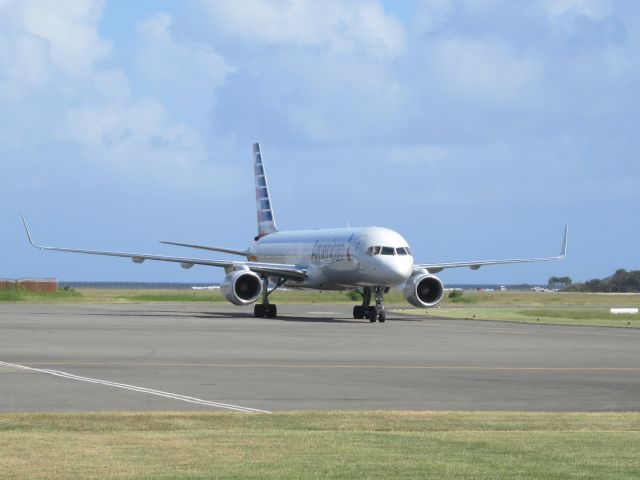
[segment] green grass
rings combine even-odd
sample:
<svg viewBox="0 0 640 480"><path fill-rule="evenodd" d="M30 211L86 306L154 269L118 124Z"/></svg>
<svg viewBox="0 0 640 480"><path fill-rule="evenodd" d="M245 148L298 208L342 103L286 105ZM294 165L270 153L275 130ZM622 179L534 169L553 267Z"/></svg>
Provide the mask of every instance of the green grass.
<svg viewBox="0 0 640 480"><path fill-rule="evenodd" d="M65 414L32 414L0 415L0 471L3 479L96 478L153 478L176 479L233 478L322 479L378 478L535 479L635 479L640 477L640 413L566 413L337 412L333 413L293 413L266 415L215 413Z"/></svg>
<svg viewBox="0 0 640 480"><path fill-rule="evenodd" d="M8 294L9 290L0 290L0 302L39 303L78 303L82 304L101 303L133 303L162 302L223 302L227 301L219 290L161 289L103 289L87 288L69 292L60 290L54 294L33 294L23 290L20 295ZM301 290L292 290L288 291L276 291L270 297L273 303L306 304L321 303L327 303L353 304L358 303L349 298L348 292ZM394 291L384 298L387 302L399 304L406 303L399 292Z"/></svg>
<svg viewBox="0 0 640 480"><path fill-rule="evenodd" d="M422 316L427 315L432 317L578 325L633 327L640 328L640 315L614 315L609 313L610 307L640 307L640 294L550 293L519 291L495 292L464 292L462 296L452 299L445 296L440 306L430 309L415 309L406 302L400 291L393 289L384 298L388 308ZM226 302L220 290L109 289L82 289L68 291L60 290L54 293L32 293L18 287L0 291L0 302L31 303L80 303L84 304L105 303L198 302ZM350 300L348 292L302 290L275 291L270 298L275 304L333 304L356 305L358 301Z"/></svg>
<svg viewBox="0 0 640 480"><path fill-rule="evenodd" d="M82 297L82 294L74 290L67 290L61 289L55 292L31 292L20 286L15 286L8 288L0 289L0 302L15 302L36 303L40 302L44 303L49 302L63 301L72 302Z"/></svg>
<svg viewBox="0 0 640 480"><path fill-rule="evenodd" d="M464 292L463 296L455 299L444 298L442 303L437 307L429 309L414 309L401 305L396 310L419 316L440 318L503 321L550 324L627 327L640 328L640 314L613 315L608 310L613 307L640 307L640 294L563 293L565 292L553 293L517 291L497 292Z"/></svg>
<svg viewBox="0 0 640 480"><path fill-rule="evenodd" d="M557 309L539 309L499 307L487 308L472 306L474 307L442 308L429 309L425 314L425 310L412 310L412 314L438 318L505 321L528 323L594 326L607 326L640 328L640 314L613 315L608 310L598 309L580 309L572 307Z"/></svg>
<svg viewBox="0 0 640 480"><path fill-rule="evenodd" d="M607 310L593 309L589 310L577 309L526 309L520 314L531 318L562 319L568 318L576 320L583 320L587 321L592 320L618 321L631 320L640 320L640 314L613 314Z"/></svg>
<svg viewBox="0 0 640 480"><path fill-rule="evenodd" d="M531 308L538 307L600 307L604 308L613 307L640 307L640 294L611 294L564 292L551 292L511 291L501 292L465 291L461 299L478 306L493 307L507 306L512 307L527 307ZM446 306L454 305L462 302L453 302L445 296L441 305Z"/></svg>
<svg viewBox="0 0 640 480"><path fill-rule="evenodd" d="M38 303L48 302L55 303L119 303L158 302L225 301L220 290L158 289L105 289L85 288L68 291L60 290L54 293L34 293L21 289L12 288L7 290L0 290L0 301L11 302ZM636 307L640 305L640 294L630 294L554 293L541 293L524 291L490 292L464 292L463 296L455 299L444 298L441 307L465 307L469 305L485 308L501 307L528 308L542 307L565 308L569 307L602 308L632 306ZM359 301L350 300L348 292L303 290L275 291L270 298L276 303L328 303L355 304ZM410 307L398 289L392 289L385 297L385 303L391 306Z"/></svg>
<svg viewBox="0 0 640 480"><path fill-rule="evenodd" d="M226 301L222 295L206 295L198 294L197 291L190 292L190 291L181 292L169 291L170 292L147 293L123 295L119 296L118 299L125 302L221 302Z"/></svg>

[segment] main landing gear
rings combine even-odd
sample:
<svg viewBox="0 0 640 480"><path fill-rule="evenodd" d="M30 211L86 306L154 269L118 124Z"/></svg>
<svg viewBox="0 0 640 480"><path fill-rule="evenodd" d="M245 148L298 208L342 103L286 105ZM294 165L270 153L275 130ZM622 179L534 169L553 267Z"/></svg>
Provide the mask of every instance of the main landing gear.
<svg viewBox="0 0 640 480"><path fill-rule="evenodd" d="M254 307L254 318L277 318L277 306L274 304L256 304Z"/></svg>
<svg viewBox="0 0 640 480"><path fill-rule="evenodd" d="M269 295L274 291L285 283L286 279L279 278L277 283L275 287L268 291L268 280L267 276L262 278L263 285L262 303L256 304L254 307L254 318L277 318L277 305L269 303Z"/></svg>
<svg viewBox="0 0 640 480"><path fill-rule="evenodd" d="M377 321L381 323L385 322L386 318L383 302L383 295L388 292L389 289L384 287L375 287L375 306L370 305L371 301L372 291L371 287L365 287L363 290L363 301L362 305L356 305L353 309L353 319L363 319L366 317L372 323Z"/></svg>

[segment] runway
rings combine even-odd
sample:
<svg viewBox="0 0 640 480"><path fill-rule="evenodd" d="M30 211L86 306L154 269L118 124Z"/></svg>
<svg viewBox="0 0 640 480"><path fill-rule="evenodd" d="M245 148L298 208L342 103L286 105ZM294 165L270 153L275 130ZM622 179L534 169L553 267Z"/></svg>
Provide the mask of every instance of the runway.
<svg viewBox="0 0 640 480"><path fill-rule="evenodd" d="M253 319L252 309L222 304L172 304L82 305L0 305L0 412L53 412L179 410L285 411L296 410L516 410L539 411L640 411L640 330L482 322L416 317L390 313L385 324L351 319L348 305L278 305L280 319Z"/></svg>

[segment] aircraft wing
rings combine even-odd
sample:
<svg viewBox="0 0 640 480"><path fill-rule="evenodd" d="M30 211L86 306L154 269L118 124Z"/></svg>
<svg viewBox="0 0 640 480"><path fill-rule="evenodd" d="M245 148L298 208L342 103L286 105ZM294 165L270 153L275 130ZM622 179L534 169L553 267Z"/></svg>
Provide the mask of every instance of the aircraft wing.
<svg viewBox="0 0 640 480"><path fill-rule="evenodd" d="M248 256L249 252L242 250L202 245L181 243L169 241L160 241L160 243L169 245L178 246L196 249L226 253L236 255L244 256Z"/></svg>
<svg viewBox="0 0 640 480"><path fill-rule="evenodd" d="M453 268L468 267L473 270L476 270L485 265L495 265L510 264L525 263L540 262L556 260L564 260L567 252L568 230L568 226L565 226L564 231L562 247L560 255L556 256L535 258L515 259L491 260L485 260L465 262L432 263L430 264L418 264L414 265L414 271L419 270L426 270L432 273L437 273L446 268Z"/></svg>
<svg viewBox="0 0 640 480"><path fill-rule="evenodd" d="M201 265L235 269L238 268L246 268L260 274L271 275L293 280L303 280L307 278L307 273L305 269L295 265L283 264L279 264L245 261L223 261L184 257L177 257L146 254L70 248L60 247L41 246L34 243L24 217L22 218L29 242L33 247L44 250L106 256L130 258L135 263L142 263L146 260L151 260L178 263L184 268L190 268L195 265Z"/></svg>

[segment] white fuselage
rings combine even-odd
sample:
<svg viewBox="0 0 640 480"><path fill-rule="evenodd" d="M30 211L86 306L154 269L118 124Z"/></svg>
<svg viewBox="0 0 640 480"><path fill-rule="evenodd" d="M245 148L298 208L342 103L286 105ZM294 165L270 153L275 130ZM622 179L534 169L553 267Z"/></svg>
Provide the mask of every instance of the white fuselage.
<svg viewBox="0 0 640 480"><path fill-rule="evenodd" d="M395 231L379 227L364 227L360 228L347 228L275 232L265 236L253 243L249 250L248 260L267 263L296 265L305 268L309 274L305 281L288 281L287 285L293 287L325 289L342 289L371 286L391 287L406 282L413 272L413 257L405 239Z"/></svg>

